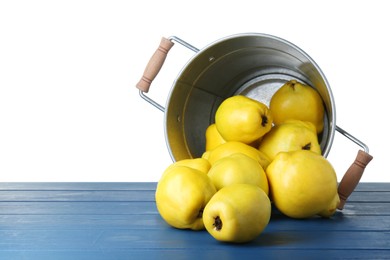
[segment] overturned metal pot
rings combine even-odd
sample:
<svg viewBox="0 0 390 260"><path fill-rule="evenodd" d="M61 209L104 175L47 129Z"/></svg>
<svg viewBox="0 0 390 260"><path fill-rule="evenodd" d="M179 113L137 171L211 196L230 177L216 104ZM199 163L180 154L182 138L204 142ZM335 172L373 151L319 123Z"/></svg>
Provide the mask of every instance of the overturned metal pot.
<svg viewBox="0 0 390 260"><path fill-rule="evenodd" d="M205 148L205 130L213 122L216 110L223 100L231 96L240 94L256 99L268 105L273 94L286 82L293 79L314 87L320 94L325 108L324 125L324 131L318 136L323 156L327 156L331 148L336 130L360 146L364 150L359 150L357 157L339 184L339 193L341 201L339 209L342 209L346 200L359 182L365 168L372 158L365 144L336 125L336 117L335 104L331 89L324 74L312 58L297 46L283 39L270 35L255 33L248 33L229 36L218 40L200 50L177 37L162 38L160 45L149 62L141 79L137 85L141 97L165 113L165 133L166 141L171 158L175 161L183 159L201 157ZM144 94L149 91L150 85L160 70L170 49L176 41L196 53L183 68L174 82L169 94L165 108Z"/></svg>

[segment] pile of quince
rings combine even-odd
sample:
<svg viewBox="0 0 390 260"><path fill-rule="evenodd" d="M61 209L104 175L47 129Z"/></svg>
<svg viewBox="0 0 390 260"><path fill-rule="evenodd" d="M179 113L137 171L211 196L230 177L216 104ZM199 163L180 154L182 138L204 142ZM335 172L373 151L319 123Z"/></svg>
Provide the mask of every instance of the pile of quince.
<svg viewBox="0 0 390 260"><path fill-rule="evenodd" d="M218 108L215 115L215 123L210 124L205 133L206 141L205 151L201 158L186 159L172 163L164 172L157 186L156 193L156 205L161 216L168 224L176 228L198 230L205 229L216 239L220 241L241 243L251 241L261 234L271 219L271 202L282 213L292 218L308 218L316 215L324 217L333 216L339 202L336 173L327 159L322 156L318 136L323 130L324 107L321 98L315 89L291 79L278 89L271 98L269 106L245 96L237 95L225 99Z"/></svg>

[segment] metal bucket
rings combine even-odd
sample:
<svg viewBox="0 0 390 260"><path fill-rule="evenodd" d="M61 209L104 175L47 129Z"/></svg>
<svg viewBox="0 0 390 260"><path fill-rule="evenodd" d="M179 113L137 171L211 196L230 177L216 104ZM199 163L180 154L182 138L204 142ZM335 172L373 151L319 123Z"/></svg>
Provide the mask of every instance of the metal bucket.
<svg viewBox="0 0 390 260"><path fill-rule="evenodd" d="M165 133L166 141L171 158L175 161L183 159L201 157L205 149L205 130L213 122L216 110L223 100L231 96L240 94L256 99L268 105L273 94L286 82L293 79L313 87L319 92L325 108L324 129L318 136L323 156L327 156L331 148L336 130L343 134L363 148L364 151L359 151L357 159L359 166L360 177L353 180L355 187L359 181L365 167L372 158L368 153L368 147L363 143L336 125L336 117L335 104L331 89L325 76L312 58L297 46L283 39L270 35L256 33L232 35L218 40L200 50L177 37L163 38L159 47L150 61L141 80L137 85L140 91L141 97L161 110L165 112ZM174 42L178 42L196 53L181 70L170 91L165 108L149 98L144 93L148 92L151 83L161 68L167 54ZM361 156L365 156L363 164L362 162Z"/></svg>

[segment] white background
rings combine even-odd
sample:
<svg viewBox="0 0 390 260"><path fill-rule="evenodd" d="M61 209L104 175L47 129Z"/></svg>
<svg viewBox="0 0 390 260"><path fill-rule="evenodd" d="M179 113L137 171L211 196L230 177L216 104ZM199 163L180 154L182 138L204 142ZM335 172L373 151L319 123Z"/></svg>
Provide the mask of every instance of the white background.
<svg viewBox="0 0 390 260"><path fill-rule="evenodd" d="M362 181L390 182L390 173L386 165L389 145L388 121L389 103L388 93L389 81L390 40L388 26L390 22L386 1L225 1L118 1L114 0L106 1L44 1L0 1L0 181L158 181L162 172L171 162L164 134L164 114L141 99L135 86L142 74L148 60L159 44L161 37L177 36L200 49L220 38L234 34L251 32L271 34L285 39L297 45L311 56L321 68L329 81L336 103L337 124L368 145L374 158L365 171ZM172 49L162 69L154 82L148 95L164 105L174 80L194 53L177 44ZM340 179L355 157L359 147L337 132L328 158L335 168Z"/></svg>

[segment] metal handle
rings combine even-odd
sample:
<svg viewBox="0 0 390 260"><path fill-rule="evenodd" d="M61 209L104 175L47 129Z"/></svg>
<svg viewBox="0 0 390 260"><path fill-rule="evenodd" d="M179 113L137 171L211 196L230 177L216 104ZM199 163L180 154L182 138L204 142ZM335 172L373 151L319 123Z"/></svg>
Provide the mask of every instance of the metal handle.
<svg viewBox="0 0 390 260"><path fill-rule="evenodd" d="M369 153L368 146L341 128L336 125L336 130L349 139L360 146L364 150L359 150L357 155L354 161L351 166L347 170L339 184L338 189L338 193L340 198L340 202L337 209L341 210L343 209L347 199L352 193L358 184L364 172L365 168L368 164L373 158Z"/></svg>
<svg viewBox="0 0 390 260"><path fill-rule="evenodd" d="M136 86L139 90L139 94L143 99L163 112L164 112L165 108L152 99L145 95L144 93L148 93L151 84L161 69L164 63L168 53L174 44L172 41L175 41L195 52L199 51L198 49L177 37L176 36L172 36L168 38L163 37L158 48L157 49L150 59L146 67L143 75L140 80Z"/></svg>

